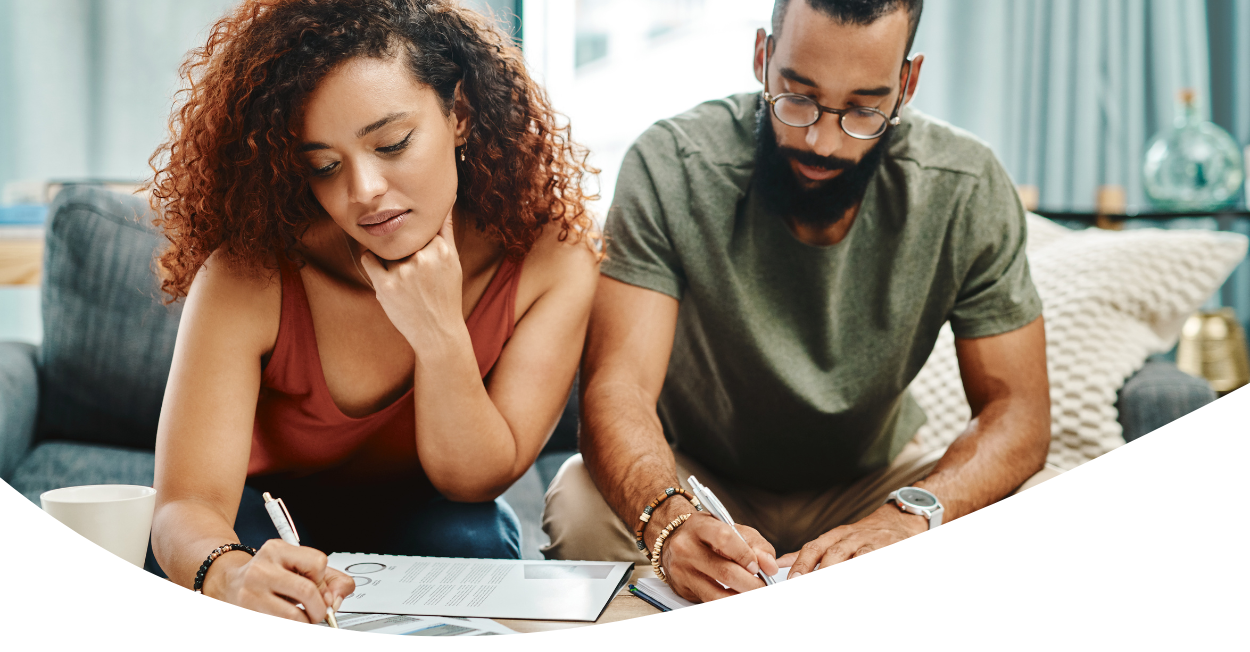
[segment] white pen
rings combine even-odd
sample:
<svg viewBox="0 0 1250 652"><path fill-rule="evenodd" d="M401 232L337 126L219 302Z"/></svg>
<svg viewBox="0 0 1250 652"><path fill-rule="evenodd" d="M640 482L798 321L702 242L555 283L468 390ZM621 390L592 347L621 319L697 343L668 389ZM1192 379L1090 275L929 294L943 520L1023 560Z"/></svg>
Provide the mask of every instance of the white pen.
<svg viewBox="0 0 1250 652"><path fill-rule="evenodd" d="M272 497L269 492L263 492L263 496L265 503L265 508L280 536L283 541L294 546L300 546L300 541L292 519L283 501ZM326 621L329 626L337 630L338 626L333 607L327 605Z"/></svg>
<svg viewBox="0 0 1250 652"><path fill-rule="evenodd" d="M697 481L696 477L692 475L687 478L694 494L707 509L712 516L729 525L742 541L750 547L750 545L737 528L735 523L723 505L711 490ZM768 586L776 584L772 577L765 574L762 569L755 574Z"/></svg>

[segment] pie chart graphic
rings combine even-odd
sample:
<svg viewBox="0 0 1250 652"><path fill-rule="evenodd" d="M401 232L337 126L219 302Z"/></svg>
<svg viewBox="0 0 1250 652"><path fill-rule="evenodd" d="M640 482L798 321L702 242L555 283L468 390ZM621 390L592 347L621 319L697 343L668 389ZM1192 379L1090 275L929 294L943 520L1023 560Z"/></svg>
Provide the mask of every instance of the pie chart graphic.
<svg viewBox="0 0 1250 652"><path fill-rule="evenodd" d="M357 576L352 576L354 581L357 588L371 584L371 579L367 577Z"/></svg>
<svg viewBox="0 0 1250 652"><path fill-rule="evenodd" d="M373 573L381 571L386 568L386 564L374 563L358 563L350 565L345 568L345 572L349 574L355 575Z"/></svg>

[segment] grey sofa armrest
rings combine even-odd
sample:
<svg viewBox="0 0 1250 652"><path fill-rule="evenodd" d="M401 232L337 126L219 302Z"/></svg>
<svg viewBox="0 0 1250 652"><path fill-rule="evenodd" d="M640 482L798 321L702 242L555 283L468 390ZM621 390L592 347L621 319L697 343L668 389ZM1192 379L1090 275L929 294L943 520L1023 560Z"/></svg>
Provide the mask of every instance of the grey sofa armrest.
<svg viewBox="0 0 1250 652"><path fill-rule="evenodd" d="M1132 441L1181 417L1215 400L1218 396L1206 381L1182 372L1172 363L1160 358L1151 358L1137 373L1128 380L1120 391L1116 405L1125 441Z"/></svg>
<svg viewBox="0 0 1250 652"><path fill-rule="evenodd" d="M32 444L38 407L39 390L38 373L36 364L37 348L31 344L12 342L0 342L0 479L9 480Z"/></svg>

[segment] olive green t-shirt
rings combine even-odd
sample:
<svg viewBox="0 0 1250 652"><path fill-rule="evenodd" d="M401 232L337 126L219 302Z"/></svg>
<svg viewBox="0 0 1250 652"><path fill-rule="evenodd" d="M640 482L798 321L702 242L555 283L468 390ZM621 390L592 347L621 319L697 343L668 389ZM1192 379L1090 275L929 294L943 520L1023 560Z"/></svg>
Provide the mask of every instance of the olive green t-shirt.
<svg viewBox="0 0 1250 652"><path fill-rule="evenodd" d="M606 226L607 255L602 274L680 300L674 347L657 408L663 427L678 449L727 479L777 491L836 486L888 465L924 422L924 413L905 390L931 353L941 327L949 320L957 338L985 337L1018 329L1041 315L1041 302L1030 279L1025 252L1025 215L1011 180L988 147L965 132L907 108L846 238L836 245L821 247L801 243L752 188L758 94L743 94L702 104L682 115L656 123L640 136L624 159Z"/></svg>

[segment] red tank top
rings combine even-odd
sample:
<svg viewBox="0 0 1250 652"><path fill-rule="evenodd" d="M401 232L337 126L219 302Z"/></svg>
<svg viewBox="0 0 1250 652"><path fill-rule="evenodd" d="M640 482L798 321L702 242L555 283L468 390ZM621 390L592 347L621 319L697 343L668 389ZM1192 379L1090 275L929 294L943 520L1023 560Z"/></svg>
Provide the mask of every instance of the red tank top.
<svg viewBox="0 0 1250 652"><path fill-rule="evenodd" d="M411 479L419 493L434 493L421 468L415 445L415 409L412 389L389 406L359 419L344 415L330 396L321 364L307 296L298 269L284 264L281 268L282 301L279 331L270 360L263 370L247 477L278 474L290 478L316 475L319 483L334 485ZM505 258L466 322L482 378L489 373L514 330L516 293L523 261L513 261Z"/></svg>

